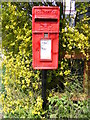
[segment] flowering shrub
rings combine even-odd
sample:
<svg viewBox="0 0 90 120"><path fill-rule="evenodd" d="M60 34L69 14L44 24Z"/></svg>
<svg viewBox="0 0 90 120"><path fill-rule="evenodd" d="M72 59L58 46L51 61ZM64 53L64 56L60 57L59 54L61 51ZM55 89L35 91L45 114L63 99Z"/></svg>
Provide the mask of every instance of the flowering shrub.
<svg viewBox="0 0 90 120"><path fill-rule="evenodd" d="M71 54L74 52L83 53L86 59L86 62L89 58L89 53L88 53L90 45L89 43L89 39L90 35L89 30L88 20L87 16L83 16L85 17L78 23L76 25L73 29L67 25L65 29L64 23L65 25L65 19L61 19L60 23L64 26L63 28L60 28L60 49L59 56L61 57L59 60L59 67L57 70L49 71L51 70L48 71L47 86L47 97L49 94L46 111L45 112L42 108L42 104L43 102L41 96L41 72L42 71L38 70L37 71L32 69L32 25L31 27L32 21L32 7L35 3L16 3L12 2L12 3L8 2L10 3L5 2L7 3L2 3L2 40L3 38L2 44L3 50L6 57L3 61L2 68L4 68L5 69L2 77L2 82L3 88L0 94L0 99L2 104L2 108L4 115L4 117L9 118L61 118L59 117L65 118L63 117L78 118L89 117L89 112L87 109L87 105L88 105L87 101L78 101L78 104L73 102L69 96L71 95L68 93L68 96L62 96L62 98L57 97L61 94L60 92L58 96L53 96L55 93L55 91L61 92L68 91L68 90L63 88L73 88L73 84L69 82L69 78L71 77L73 82L73 78L75 80L77 79L72 77L74 76L67 77L72 74L71 73L68 60L60 56L62 56L64 52ZM87 7L88 3L87 5L86 3L84 7L80 7L80 10L85 12L86 11L85 7ZM80 11L78 11L79 8L77 10L79 13ZM72 91L72 90L68 92L73 92ZM36 3L36 5L40 4ZM42 5L41 2L40 5ZM83 2L81 5L82 6ZM48 107L49 104L49 109Z"/></svg>

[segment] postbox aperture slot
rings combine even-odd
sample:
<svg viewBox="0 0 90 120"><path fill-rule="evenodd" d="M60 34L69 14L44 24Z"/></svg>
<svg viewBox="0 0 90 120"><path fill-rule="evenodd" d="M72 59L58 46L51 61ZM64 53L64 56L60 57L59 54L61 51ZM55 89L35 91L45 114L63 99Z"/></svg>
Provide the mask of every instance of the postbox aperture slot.
<svg viewBox="0 0 90 120"><path fill-rule="evenodd" d="M35 22L57 22L59 20L55 18L52 19L48 18L35 18Z"/></svg>

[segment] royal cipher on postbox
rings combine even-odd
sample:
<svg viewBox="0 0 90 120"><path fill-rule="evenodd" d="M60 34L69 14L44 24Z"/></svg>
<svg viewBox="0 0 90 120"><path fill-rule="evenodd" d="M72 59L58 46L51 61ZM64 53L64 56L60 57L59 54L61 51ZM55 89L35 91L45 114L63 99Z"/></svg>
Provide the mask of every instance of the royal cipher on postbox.
<svg viewBox="0 0 90 120"><path fill-rule="evenodd" d="M32 64L34 69L57 69L58 67L58 59L59 43L59 25L60 11L59 7L55 7L39 6L34 6L32 9L32 50L33 60Z"/></svg>

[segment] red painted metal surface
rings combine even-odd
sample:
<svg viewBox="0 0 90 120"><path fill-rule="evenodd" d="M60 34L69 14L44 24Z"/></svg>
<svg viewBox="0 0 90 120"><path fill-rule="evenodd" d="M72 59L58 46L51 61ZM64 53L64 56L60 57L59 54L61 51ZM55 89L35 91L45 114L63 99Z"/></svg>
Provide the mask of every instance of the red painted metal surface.
<svg viewBox="0 0 90 120"><path fill-rule="evenodd" d="M54 7L40 6L36 6L32 8L32 46L33 58L33 62L32 64L34 69L57 69L58 67L58 58L59 42L59 25L60 11L59 7Z"/></svg>

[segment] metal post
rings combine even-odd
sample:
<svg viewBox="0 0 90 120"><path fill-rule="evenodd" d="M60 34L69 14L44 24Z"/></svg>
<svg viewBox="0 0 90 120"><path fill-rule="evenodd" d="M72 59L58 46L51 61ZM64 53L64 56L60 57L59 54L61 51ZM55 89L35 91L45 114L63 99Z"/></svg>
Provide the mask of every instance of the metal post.
<svg viewBox="0 0 90 120"><path fill-rule="evenodd" d="M46 106L46 84L47 74L47 70L42 70L42 94L43 104L42 108L43 107L44 110Z"/></svg>

